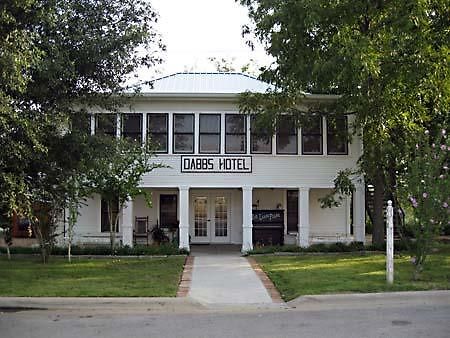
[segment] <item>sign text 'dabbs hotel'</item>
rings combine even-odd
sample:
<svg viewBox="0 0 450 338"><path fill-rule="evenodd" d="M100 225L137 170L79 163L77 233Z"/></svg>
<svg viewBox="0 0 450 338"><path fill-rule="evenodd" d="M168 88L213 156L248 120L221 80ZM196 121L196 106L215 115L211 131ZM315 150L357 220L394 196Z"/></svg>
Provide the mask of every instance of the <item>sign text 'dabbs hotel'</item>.
<svg viewBox="0 0 450 338"><path fill-rule="evenodd" d="M181 156L181 172L186 173L252 173L252 160L251 156Z"/></svg>

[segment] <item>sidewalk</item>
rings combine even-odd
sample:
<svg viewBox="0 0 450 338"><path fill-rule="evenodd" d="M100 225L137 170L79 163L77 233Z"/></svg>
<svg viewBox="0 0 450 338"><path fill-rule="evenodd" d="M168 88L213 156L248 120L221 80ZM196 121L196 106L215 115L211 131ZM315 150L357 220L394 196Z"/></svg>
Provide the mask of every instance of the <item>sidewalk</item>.
<svg viewBox="0 0 450 338"><path fill-rule="evenodd" d="M202 304L189 297L178 298L162 297L111 298L101 297L0 297L0 312L19 312L29 310L41 310L88 313L98 313L104 315L110 314L153 313L172 313L187 314L219 312L237 312L295 311L310 312L326 310L340 310L388 308L414 307L421 306L450 306L450 290L438 290L434 291L395 292L385 293L349 294L316 295L312 296L302 296L287 303L282 306L268 303L264 304Z"/></svg>
<svg viewBox="0 0 450 338"><path fill-rule="evenodd" d="M79 311L84 312L86 311L112 314L117 313L156 313L161 312L192 313L205 311L207 309L197 302L189 298L161 297L0 297L0 312L17 312L31 310L44 310Z"/></svg>
<svg viewBox="0 0 450 338"><path fill-rule="evenodd" d="M273 304L272 299L258 276L251 266L246 258L241 257L239 253L225 252L226 253L216 255L200 254L195 255L192 274L192 279L189 294L190 298L205 304L241 305L258 304Z"/></svg>
<svg viewBox="0 0 450 338"><path fill-rule="evenodd" d="M393 308L405 306L411 307L429 305L429 306L450 305L450 290L433 290L431 291L409 291L395 292L373 293L334 294L326 295L309 295L301 296L287 303L287 307L302 311L338 310L351 309L373 309L381 306L385 308L391 307Z"/></svg>

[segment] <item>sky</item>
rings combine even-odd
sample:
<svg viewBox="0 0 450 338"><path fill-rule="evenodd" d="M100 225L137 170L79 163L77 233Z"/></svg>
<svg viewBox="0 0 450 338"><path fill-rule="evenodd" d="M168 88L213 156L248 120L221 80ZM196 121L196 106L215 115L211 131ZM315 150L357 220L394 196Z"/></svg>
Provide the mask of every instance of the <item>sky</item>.
<svg viewBox="0 0 450 338"><path fill-rule="evenodd" d="M208 61L208 57L225 58L229 60L235 58L233 62L238 68L254 59L256 65L261 66L270 64L271 59L266 55L261 45L257 45L254 52L246 45L241 33L241 26L250 22L246 8L232 0L151 0L152 7L159 13L157 28L167 49L163 55L164 63L150 72L157 76L168 75L176 72L189 71L216 71L212 62Z"/></svg>

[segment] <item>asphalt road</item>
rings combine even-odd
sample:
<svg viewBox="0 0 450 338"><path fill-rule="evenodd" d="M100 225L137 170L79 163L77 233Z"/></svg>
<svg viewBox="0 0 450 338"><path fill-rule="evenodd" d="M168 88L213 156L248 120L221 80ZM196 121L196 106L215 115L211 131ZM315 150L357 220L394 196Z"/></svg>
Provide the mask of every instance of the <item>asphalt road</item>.
<svg viewBox="0 0 450 338"><path fill-rule="evenodd" d="M285 308L266 307L256 308L216 308L194 307L191 312L187 306L177 311L177 306L168 309L147 307L119 307L113 304L111 309L90 307L32 310L1 306L0 307L0 334L1 338L54 337L110 337L115 338L172 337L194 338L209 337L334 337L450 337L450 301L438 295L434 298L425 296L420 299L409 298L405 295L402 299L357 296L356 300L348 302L346 298L309 298L288 304Z"/></svg>

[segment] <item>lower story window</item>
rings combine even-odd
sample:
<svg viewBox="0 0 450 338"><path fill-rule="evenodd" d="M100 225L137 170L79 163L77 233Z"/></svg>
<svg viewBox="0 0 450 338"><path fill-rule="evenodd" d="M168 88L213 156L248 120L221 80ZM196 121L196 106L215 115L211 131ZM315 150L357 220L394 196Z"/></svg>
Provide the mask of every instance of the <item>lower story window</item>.
<svg viewBox="0 0 450 338"><path fill-rule="evenodd" d="M103 198L101 201L101 232L109 232L110 230L110 217L109 217L107 201ZM119 203L117 198L112 204L112 213L111 218L113 223L116 219L118 214L119 208ZM119 232L119 227L117 224L116 232Z"/></svg>
<svg viewBox="0 0 450 338"><path fill-rule="evenodd" d="M288 190L287 193L287 232L289 233L298 232L298 212L299 208L298 205L299 201L298 200L298 190Z"/></svg>
<svg viewBox="0 0 450 338"><path fill-rule="evenodd" d="M160 197L160 223L161 227L170 228L178 228L177 209L177 195L173 194L161 194Z"/></svg>

